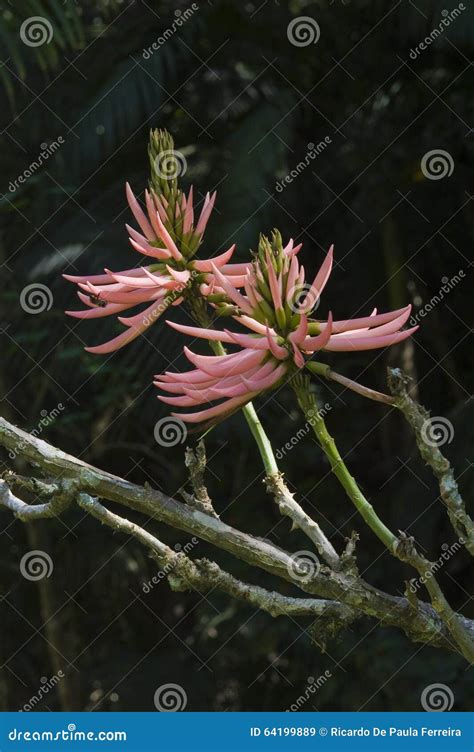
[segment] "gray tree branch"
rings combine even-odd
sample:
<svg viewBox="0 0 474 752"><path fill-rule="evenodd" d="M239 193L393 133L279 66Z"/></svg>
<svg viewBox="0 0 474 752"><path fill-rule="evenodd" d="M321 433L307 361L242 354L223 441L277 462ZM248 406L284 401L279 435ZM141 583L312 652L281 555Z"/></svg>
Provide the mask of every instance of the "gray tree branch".
<svg viewBox="0 0 474 752"><path fill-rule="evenodd" d="M407 598L393 596L369 585L359 578L344 572L337 572L323 568L304 580L293 577L294 561L289 553L269 542L233 528L219 519L203 513L169 497L157 490L137 485L94 467L57 449L0 418L0 445L12 450L60 481L74 481L70 494L75 496L78 488L83 493L104 498L201 538L230 553L245 562L291 583L310 595L340 602L351 609L355 618L363 614L379 619L380 625L400 627L414 641L458 651L449 632L436 610L429 604L417 600L416 609ZM459 616L465 628L474 636L474 622ZM5 492L0 499L8 509L12 501Z"/></svg>

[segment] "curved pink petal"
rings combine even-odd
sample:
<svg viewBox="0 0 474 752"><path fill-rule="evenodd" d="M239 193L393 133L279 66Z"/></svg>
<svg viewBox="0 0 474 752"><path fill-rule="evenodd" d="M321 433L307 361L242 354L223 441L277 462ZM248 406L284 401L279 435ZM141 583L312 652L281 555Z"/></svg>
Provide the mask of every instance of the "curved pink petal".
<svg viewBox="0 0 474 752"><path fill-rule="evenodd" d="M245 372L249 368L260 363L263 357L261 351L248 350L244 350L238 353L222 356L203 356L192 352L186 347L184 347L184 352L189 361L202 370L213 376L219 377L235 375Z"/></svg>
<svg viewBox="0 0 474 752"><path fill-rule="evenodd" d="M155 240L156 236L150 223L140 206L128 182L126 184L126 196L131 210L140 227L148 240Z"/></svg>
<svg viewBox="0 0 474 752"><path fill-rule="evenodd" d="M404 309L402 313L386 323L372 328L359 330L351 330L351 333L347 332L334 335L334 328L333 331L334 339L341 340L348 338L376 337L393 333L399 331L409 318L411 310L411 304Z"/></svg>
<svg viewBox="0 0 474 752"><path fill-rule="evenodd" d="M251 307L246 300L227 280L227 279L213 263L212 265L212 272L218 285L223 288L230 299L233 302L242 310L246 313L252 313Z"/></svg>
<svg viewBox="0 0 474 752"><path fill-rule="evenodd" d="M385 335L378 337L348 337L344 339L336 337L330 339L327 345L323 348L328 351L342 352L347 351L362 351L383 348L401 342L413 334L420 327L416 326L410 329L400 332Z"/></svg>
<svg viewBox="0 0 474 752"><path fill-rule="evenodd" d="M215 202L216 196L216 192L214 192L211 197L208 192L205 198L204 205L199 218L198 223L196 227L196 234L202 235L204 232Z"/></svg>
<svg viewBox="0 0 474 752"><path fill-rule="evenodd" d="M314 337L308 337L302 342L301 347L304 351L315 352L325 348L331 337L333 321L332 313L330 312L328 316L327 326L325 328L320 334Z"/></svg>
<svg viewBox="0 0 474 752"><path fill-rule="evenodd" d="M229 343L234 342L229 333L217 330L208 329L180 324L172 321L167 320L166 323L174 329L182 333L187 335L212 341L217 341Z"/></svg>
<svg viewBox="0 0 474 752"><path fill-rule="evenodd" d="M202 260L195 260L193 263L193 267L198 271L204 272L208 272L212 271L212 263L219 268L225 266L232 256L235 250L236 246L234 243L228 250L221 254L217 256ZM234 266L239 266L237 265L231 265Z"/></svg>
<svg viewBox="0 0 474 752"><path fill-rule="evenodd" d="M277 360L282 360L287 358L289 353L285 348L277 344L274 339L268 326L267 325L265 333L269 349L274 356Z"/></svg>
<svg viewBox="0 0 474 752"><path fill-rule="evenodd" d="M333 334L343 333L349 331L377 326L387 323L391 321L407 311L411 312L411 305L402 308L377 315L376 311L369 316L351 319L341 320L333 322ZM325 323L321 321L320 326L322 331L326 327Z"/></svg>
<svg viewBox="0 0 474 752"><path fill-rule="evenodd" d="M72 310L66 310L65 314L71 317L82 319L91 319L100 318L119 313L130 308L131 306L127 304L112 304L110 303L105 306L95 306L85 310L80 310L76 311Z"/></svg>
<svg viewBox="0 0 474 752"><path fill-rule="evenodd" d="M148 315L146 319L143 319L140 326L134 327L130 326L126 331L104 344L92 347L86 347L85 350L94 354L107 354L115 351L125 346L142 334L146 329L154 323L162 311L155 315L155 311L158 311L160 307L164 308L162 300L156 302L148 309Z"/></svg>
<svg viewBox="0 0 474 752"><path fill-rule="evenodd" d="M250 392L242 397L231 398L211 408L194 413L171 413L172 416L188 423L199 423L212 418L225 415L234 411L256 396L254 392Z"/></svg>
<svg viewBox="0 0 474 752"><path fill-rule="evenodd" d="M165 294L163 296L139 313L129 317L125 317L119 316L118 318L119 322L128 327L136 328L140 328L147 320L150 315L153 315L154 320L157 320L162 313L169 307L165 299ZM161 307L156 304L161 302Z"/></svg>

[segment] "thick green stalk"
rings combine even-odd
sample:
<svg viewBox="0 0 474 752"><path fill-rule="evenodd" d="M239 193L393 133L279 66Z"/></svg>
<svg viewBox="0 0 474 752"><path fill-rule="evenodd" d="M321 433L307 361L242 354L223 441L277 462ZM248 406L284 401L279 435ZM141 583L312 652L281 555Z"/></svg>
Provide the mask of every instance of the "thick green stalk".
<svg viewBox="0 0 474 752"><path fill-rule="evenodd" d="M328 458L333 471L361 516L374 533L392 553L394 553L398 539L386 526L378 516L359 488L340 455L334 440L327 430L325 422L318 409L315 397L309 390L309 382L305 377L297 376L293 380L293 386L298 402L322 449Z"/></svg>

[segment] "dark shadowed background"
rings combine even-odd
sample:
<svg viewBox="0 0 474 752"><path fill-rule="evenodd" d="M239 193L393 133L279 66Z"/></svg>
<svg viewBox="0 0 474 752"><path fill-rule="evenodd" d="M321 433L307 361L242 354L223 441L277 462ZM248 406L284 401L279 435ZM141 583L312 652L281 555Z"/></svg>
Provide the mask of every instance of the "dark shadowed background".
<svg viewBox="0 0 474 752"><path fill-rule="evenodd" d="M310 278L334 241L337 262L319 311L344 318L412 303L421 328L412 341L389 351L337 355L326 359L344 374L384 391L387 364L400 364L412 376L421 401L451 426L445 447L463 492L472 494L473 403L470 331L472 304L470 268L474 229L472 193L474 8L442 0L374 0L154 2L25 0L2 4L0 18L1 150L0 245L2 282L0 390L3 416L91 463L174 495L185 481L184 444L165 449L154 440L154 426L166 413L151 384L152 374L182 365L180 336L161 323L126 349L105 358L84 353L83 345L100 343L117 331L111 319L80 323L63 315L63 309L76 307L74 288L60 276L131 267L139 261L129 245L124 224L132 219L123 193L126 179L141 197L148 180L147 138L150 127L169 128L187 161L182 187L194 184L200 202L206 190L217 189L218 197L202 249L206 257L237 243L239 259L274 227L304 244L301 256ZM205 596L171 592L165 579L148 589L145 585L158 571L143 549L73 509L61 520L27 526L2 513L0 560L0 708L19 710L53 677L64 675L34 709L154 710L154 690L166 683L178 683L188 695L187 710L285 710L305 692L311 677L331 674L303 705L304 710L420 710L420 694L427 685L440 682L452 688L456 710L466 710L474 698L471 673L457 656L411 643L403 634L364 619L319 651L308 620L275 619L215 592ZM365 493L390 527L412 533L427 556L435 560L454 539L434 481L419 458L406 426L394 411L335 386L317 385L321 401L330 406L327 422ZM242 416L236 415L207 435L209 491L223 520L295 551L307 548L306 540L282 518L263 488L261 465ZM358 559L367 581L399 595L412 572L393 560L356 516L308 432L280 460L290 486L340 549L353 530L359 531ZM257 400L257 409L277 451L303 426L290 390ZM451 605L474 618L468 557L461 549L443 567L439 576ZM273 587L276 582L199 541L190 555L212 555L236 575ZM49 553L54 566L50 577L34 583L20 573L21 556L36 549ZM42 44L25 43L25 21L34 15L48 20L53 36ZM39 314L25 303L25 287L38 284L48 303ZM314 39L291 38L290 21L305 15ZM189 537L157 525L158 534L169 544L187 544Z"/></svg>

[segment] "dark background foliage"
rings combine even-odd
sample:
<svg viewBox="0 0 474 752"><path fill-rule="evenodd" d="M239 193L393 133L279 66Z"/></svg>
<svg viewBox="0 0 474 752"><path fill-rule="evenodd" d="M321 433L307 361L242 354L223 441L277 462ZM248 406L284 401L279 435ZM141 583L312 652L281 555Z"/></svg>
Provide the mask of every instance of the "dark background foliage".
<svg viewBox="0 0 474 752"><path fill-rule="evenodd" d="M331 310L340 318L413 302L416 312L437 295L444 282L463 271L464 277L425 317L412 343L387 351L328 358L342 373L383 390L387 364L400 363L412 376L422 402L454 424L454 439L445 447L465 495L472 491L472 373L469 341L472 301L468 293L474 217L471 193L474 13L468 8L430 47L413 59L409 54L440 22L442 10L456 6L435 0L389 2L360 0L205 1L180 28L174 23L188 2L71 2L26 0L2 6L0 21L2 108L0 228L2 328L0 383L3 415L29 431L61 403L65 409L41 434L65 450L139 483L148 482L173 496L185 481L182 445L167 450L154 442L153 427L165 413L150 384L153 373L181 364L179 338L163 324L113 357L97 358L82 351L114 332L114 322L80 323L64 316L63 309L75 307L74 291L60 275L126 268L136 263L123 226L130 218L123 191L126 179L141 196L148 178L146 147L149 127L168 127L189 162L183 184L195 183L200 201L207 189L218 188L218 200L202 250L209 256L236 241L242 259L256 245L258 233L278 227L285 236L304 241L302 255L309 277L334 241L337 263L321 306L321 316ZM305 710L418 710L424 686L441 681L453 689L456 709L467 709L474 696L464 662L454 655L410 643L402 634L364 619L319 651L307 620L275 620L218 594L172 593L164 580L145 593L142 587L157 571L143 550L75 510L61 520L27 527L3 514L0 559L2 637L0 647L0 707L18 710L38 691L43 679L62 671L66 676L36 709L152 710L155 689L168 681L182 685L188 694L188 710L283 710L305 692L309 677L331 671L332 677L305 703ZM341 389L318 384L320 399L331 406L328 423L362 488L389 526L411 533L433 560L454 540L434 482L418 458L406 426L394 412ZM243 419L237 415L207 435L209 489L224 520L296 551L308 545L278 513L263 488L261 466ZM411 572L392 560L354 514L309 433L280 462L290 485L340 548L353 529L359 531L359 567L371 584L400 594ZM282 391L259 400L256 406L276 448L283 447L302 425L290 392ZM473 618L468 559L461 550L444 565L440 578L451 604ZM20 557L32 548L47 551L55 564L52 576L38 583L26 581L19 572ZM55 32L51 44L30 48L20 40L21 22L36 14L49 19ZM319 43L297 48L286 38L289 21L304 14L319 22ZM20 292L32 282L47 285L55 301L40 315L27 314L20 305ZM420 167L424 153L436 149L448 151L455 166L451 177L427 180ZM237 575L273 587L273 581L199 542L192 555L211 555ZM11 186L44 147L60 137L65 141L52 158L17 188ZM282 191L276 185L307 156L308 146L329 137L331 143ZM173 545L189 538L157 525L159 536ZM176 30L150 57L142 54L169 28Z"/></svg>

